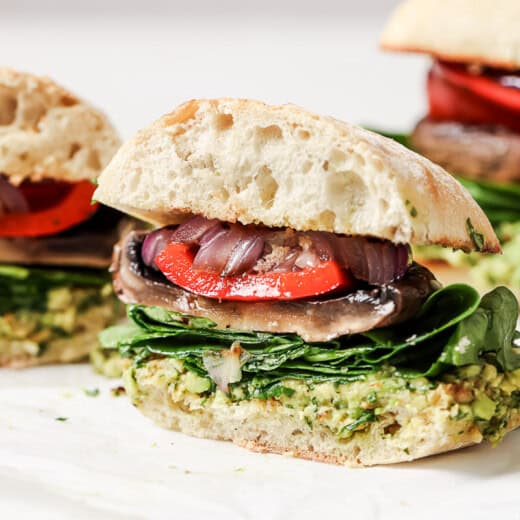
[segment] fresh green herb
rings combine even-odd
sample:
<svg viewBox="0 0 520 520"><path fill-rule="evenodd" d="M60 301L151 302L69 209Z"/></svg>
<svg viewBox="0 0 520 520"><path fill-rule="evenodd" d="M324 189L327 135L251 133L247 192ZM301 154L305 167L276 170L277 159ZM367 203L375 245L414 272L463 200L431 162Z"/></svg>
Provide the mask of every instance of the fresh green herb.
<svg viewBox="0 0 520 520"><path fill-rule="evenodd" d="M97 388L93 388L91 389L84 389L84 392L86 396L91 397L96 397L100 394L100 390Z"/></svg>
<svg viewBox="0 0 520 520"><path fill-rule="evenodd" d="M362 426L364 426L372 422L375 422L377 418L374 410L367 410L359 416L356 420L342 427L338 433L338 436L341 436L346 433L351 433L357 430Z"/></svg>
<svg viewBox="0 0 520 520"><path fill-rule="evenodd" d="M466 228L469 235L477 251L482 251L484 247L484 235L476 231L472 223L470 218L468 217L466 221Z"/></svg>
<svg viewBox="0 0 520 520"><path fill-rule="evenodd" d="M410 210L410 214L412 218L413 218L417 217L418 213L418 212L415 206L413 206Z"/></svg>
<svg viewBox="0 0 520 520"><path fill-rule="evenodd" d="M377 396L376 392L371 392L367 395L366 400L366 402L369 404L376 404L378 399L377 400Z"/></svg>
<svg viewBox="0 0 520 520"><path fill-rule="evenodd" d="M68 420L68 418L66 417L56 417L55 420L57 421L64 422Z"/></svg>
<svg viewBox="0 0 520 520"><path fill-rule="evenodd" d="M468 414L461 409L459 408L457 411L456 415L453 418L453 419L458 421L463 419L467 417Z"/></svg>

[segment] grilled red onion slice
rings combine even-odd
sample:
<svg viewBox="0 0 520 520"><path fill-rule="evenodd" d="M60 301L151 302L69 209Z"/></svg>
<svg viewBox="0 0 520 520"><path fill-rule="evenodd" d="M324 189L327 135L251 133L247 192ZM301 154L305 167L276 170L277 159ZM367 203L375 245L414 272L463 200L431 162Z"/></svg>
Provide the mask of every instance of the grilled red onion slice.
<svg viewBox="0 0 520 520"><path fill-rule="evenodd" d="M303 269L312 267L316 267L320 262L320 258L315 250L311 248L306 248L301 251L295 260L294 265L300 269Z"/></svg>
<svg viewBox="0 0 520 520"><path fill-rule="evenodd" d="M223 271L233 251L243 237L244 233L241 226L233 225L227 229L220 226L208 232L209 237L204 236L200 243L200 247L194 259L193 265L193 269L219 273Z"/></svg>
<svg viewBox="0 0 520 520"><path fill-rule="evenodd" d="M291 250L284 259L277 264L272 270L274 272L290 272L294 270L295 264L297 259L300 254L298 250Z"/></svg>
<svg viewBox="0 0 520 520"><path fill-rule="evenodd" d="M241 368L250 356L248 352L242 349L239 343L235 341L229 350L217 351L205 351L203 354L203 363L210 377L222 392L227 393L229 389L229 384L239 382L242 378L242 373Z"/></svg>
<svg viewBox="0 0 520 520"><path fill-rule="evenodd" d="M143 262L148 266L157 269L155 265L154 261L158 254L162 252L171 241L172 243L172 237L175 233L176 229L172 227L165 227L148 233L142 245L141 254Z"/></svg>
<svg viewBox="0 0 520 520"><path fill-rule="evenodd" d="M207 219L201 216L194 216L178 226L172 236L172 241L175 242L190 244L198 244L201 238L211 229L219 225L219 221L216 219Z"/></svg>
<svg viewBox="0 0 520 520"><path fill-rule="evenodd" d="M227 263L221 273L221 276L231 276L240 274L251 270L255 265L262 254L264 249L264 238L260 235L253 234L240 240L236 245L228 259Z"/></svg>
<svg viewBox="0 0 520 520"><path fill-rule="evenodd" d="M335 254L333 245L333 241L335 236L331 233L330 233L312 231L305 234L311 238L313 248L319 258L319 260L324 261L329 260L334 258Z"/></svg>
<svg viewBox="0 0 520 520"><path fill-rule="evenodd" d="M237 224L223 224L216 220L197 216L190 219L175 229L163 228L148 235L143 244L143 261L152 268L154 258L164 249L168 242L181 242L200 246L194 257L193 269L218 273L222 276L230 276L242 274L256 267L259 260L266 258L267 264L259 268L279 272L287 272L317 266L320 262L334 259L343 267L350 270L354 277L374 285L384 285L402 277L407 271L410 261L410 248L406 245L396 245L388 241L359 237L343 237L330 233L312 231L303 233L271 230Z"/></svg>
<svg viewBox="0 0 520 520"><path fill-rule="evenodd" d="M21 191L11 184L9 182L6 178L0 175L0 216L11 213L25 213L29 212L29 206L27 201Z"/></svg>
<svg viewBox="0 0 520 520"><path fill-rule="evenodd" d="M358 237L336 237L334 243L334 252L336 260L343 266L350 269L355 278L366 281L371 284L378 285L383 285L401 277L406 273L409 263L409 247L405 245L397 245L387 241L382 241Z"/></svg>

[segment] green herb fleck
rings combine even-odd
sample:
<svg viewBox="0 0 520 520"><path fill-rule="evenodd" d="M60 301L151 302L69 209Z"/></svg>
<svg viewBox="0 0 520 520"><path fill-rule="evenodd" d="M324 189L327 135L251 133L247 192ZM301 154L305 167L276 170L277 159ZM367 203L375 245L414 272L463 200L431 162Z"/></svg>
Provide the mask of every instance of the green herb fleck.
<svg viewBox="0 0 520 520"><path fill-rule="evenodd" d="M377 396L376 392L371 392L367 395L366 399L367 403L372 404L376 404L377 402Z"/></svg>
<svg viewBox="0 0 520 520"><path fill-rule="evenodd" d="M345 433L353 432L362 426L366 425L371 422L376 422L376 414L374 410L368 410L362 414L358 419L344 426L337 434L341 435Z"/></svg>
<svg viewBox="0 0 520 520"><path fill-rule="evenodd" d="M122 386L118 386L111 389L110 392L113 397L118 397L125 394L125 388Z"/></svg>
<svg viewBox="0 0 520 520"><path fill-rule="evenodd" d="M484 247L484 235L481 233L475 230L470 218L468 217L466 221L466 228L469 235L477 251L482 251Z"/></svg>
<svg viewBox="0 0 520 520"><path fill-rule="evenodd" d="M91 397L96 397L100 394L100 390L97 388L93 388L91 389L84 389L84 392L86 396Z"/></svg>
<svg viewBox="0 0 520 520"><path fill-rule="evenodd" d="M64 422L68 420L68 418L66 417L56 417L55 420L57 421Z"/></svg>
<svg viewBox="0 0 520 520"><path fill-rule="evenodd" d="M415 206L413 206L410 210L410 214L412 218L415 218L418 214L418 212Z"/></svg>

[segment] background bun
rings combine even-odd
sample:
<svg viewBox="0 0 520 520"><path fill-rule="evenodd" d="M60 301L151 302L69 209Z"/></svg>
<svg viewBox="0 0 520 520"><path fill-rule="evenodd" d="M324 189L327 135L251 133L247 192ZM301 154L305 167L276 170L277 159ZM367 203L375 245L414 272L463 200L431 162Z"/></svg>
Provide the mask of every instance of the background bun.
<svg viewBox="0 0 520 520"><path fill-rule="evenodd" d="M482 250L492 252L500 249L492 228L484 214L465 189L443 169L395 142L350 124L313 114L293 105L270 106L251 99L190 100L140 132L122 147L100 177L95 200L157 224L176 223L192 213L231 222L262 223L268 226L373 236L403 243L436 244L469 250L475 249L475 233L468 233L468 219L481 238Z"/></svg>
<svg viewBox="0 0 520 520"><path fill-rule="evenodd" d="M512 69L520 69L520 0L408 0L401 3L394 12L383 33L380 43L384 49L427 53L446 60L476 63Z"/></svg>
<svg viewBox="0 0 520 520"><path fill-rule="evenodd" d="M96 178L120 145L120 141L114 129L104 114L82 101L48 78L44 78L6 68L0 68L0 173L7 175L15 185L27 178L37 180L45 177L68 181Z"/></svg>

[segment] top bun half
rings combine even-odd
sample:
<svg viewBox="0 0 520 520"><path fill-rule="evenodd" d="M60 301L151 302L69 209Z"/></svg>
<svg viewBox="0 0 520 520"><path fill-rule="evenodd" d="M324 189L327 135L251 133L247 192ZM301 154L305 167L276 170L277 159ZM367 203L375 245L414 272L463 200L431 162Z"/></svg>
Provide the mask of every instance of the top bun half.
<svg viewBox="0 0 520 520"><path fill-rule="evenodd" d="M427 53L444 60L485 65L509 69L520 69L520 0L406 0L399 5L391 17L381 37L381 44L384 49Z"/></svg>
<svg viewBox="0 0 520 520"><path fill-rule="evenodd" d="M118 135L104 114L81 100L48 78L40 77L6 68L0 68L0 173L8 176L13 184L18 184L26 179L35 180L46 178L73 182L86 179L95 179L113 156L120 144Z"/></svg>
<svg viewBox="0 0 520 520"><path fill-rule="evenodd" d="M191 100L144 129L123 145L100 177L94 199L157 225L178 223L193 213L224 221L263 224L270 227L287 227L302 231L311 230L384 238L397 243L438 244L470 251L480 242L482 251L497 252L501 248L487 218L465 189L442 168L393 141L350 124L313 114L293 105L270 106L258 101L242 99Z"/></svg>

